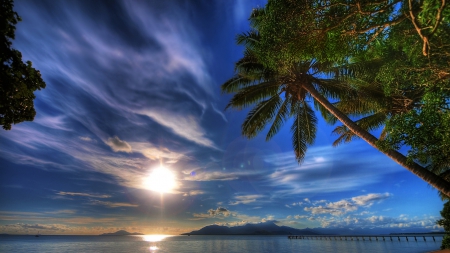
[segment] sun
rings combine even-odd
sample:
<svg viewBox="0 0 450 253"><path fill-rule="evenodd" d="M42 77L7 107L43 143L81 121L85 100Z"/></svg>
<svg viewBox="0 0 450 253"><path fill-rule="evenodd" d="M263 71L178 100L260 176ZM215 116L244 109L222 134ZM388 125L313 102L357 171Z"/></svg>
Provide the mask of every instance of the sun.
<svg viewBox="0 0 450 253"><path fill-rule="evenodd" d="M162 193L168 193L173 191L176 185L176 179L174 173L168 169L163 167L159 167L159 168L154 169L149 176L145 181L146 188L150 189L150 190Z"/></svg>

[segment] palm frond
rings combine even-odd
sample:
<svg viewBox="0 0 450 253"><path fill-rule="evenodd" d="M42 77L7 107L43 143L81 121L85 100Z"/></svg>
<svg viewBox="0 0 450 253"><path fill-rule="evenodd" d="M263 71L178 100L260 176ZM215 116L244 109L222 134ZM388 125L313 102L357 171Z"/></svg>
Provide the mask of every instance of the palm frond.
<svg viewBox="0 0 450 253"><path fill-rule="evenodd" d="M379 112L367 117L365 117L357 121L356 120L357 124L365 130L369 132L369 131L373 131L378 129L385 124L386 118L387 120L387 115L383 112Z"/></svg>
<svg viewBox="0 0 450 253"><path fill-rule="evenodd" d="M339 79L342 77L350 77L362 79L369 79L373 80L375 78L375 74L387 60L382 58L371 59L370 61L357 57L353 57L350 62L338 65L330 68L335 74L335 79Z"/></svg>
<svg viewBox="0 0 450 253"><path fill-rule="evenodd" d="M227 81L223 84L221 86L222 93L234 93L239 91L244 88L251 86L255 84L255 80L251 78L248 78L244 76L237 74L239 75L236 75L232 78Z"/></svg>
<svg viewBox="0 0 450 253"><path fill-rule="evenodd" d="M238 91L231 99L229 103L226 108L232 107L237 109L241 109L252 105L260 102L270 97L277 96L279 89L279 84L275 81L268 81L270 82L265 82L243 88Z"/></svg>
<svg viewBox="0 0 450 253"><path fill-rule="evenodd" d="M333 68L335 64L332 62L326 61L322 61L312 60L310 63L309 70L308 70L311 75L322 74L332 77L333 76L333 72L335 69Z"/></svg>
<svg viewBox="0 0 450 253"><path fill-rule="evenodd" d="M259 27L260 21L262 17L266 14L265 8L254 8L252 11L252 12L249 19L250 23L250 26L255 29L258 29Z"/></svg>
<svg viewBox="0 0 450 253"><path fill-rule="evenodd" d="M264 129L265 125L272 120L282 101L282 100L277 94L269 99L261 102L254 108L249 112L242 126L242 134L248 138L252 138L256 136L260 131Z"/></svg>
<svg viewBox="0 0 450 253"><path fill-rule="evenodd" d="M259 63L257 59L254 54L251 51L247 50L244 53L244 57L237 61L235 65L235 71L242 74L243 73L249 74L254 72L258 73L262 73L266 70L263 65L264 64Z"/></svg>
<svg viewBox="0 0 450 253"><path fill-rule="evenodd" d="M357 124L362 128L368 132L373 131L384 125L387 118L387 116L384 112L380 112L360 119L354 122ZM346 143L351 141L356 138L360 138L356 135L350 130L345 126L338 126L331 132L340 136L333 142L333 146L337 146L343 143Z"/></svg>
<svg viewBox="0 0 450 253"><path fill-rule="evenodd" d="M346 83L338 80L332 79L311 78L312 83L319 93L328 98L335 99L344 99L357 98L358 96L358 91L351 87Z"/></svg>
<svg viewBox="0 0 450 253"><path fill-rule="evenodd" d="M300 163L302 162L305 156L308 145L313 144L316 136L317 119L313 111L307 103L306 101L297 101L294 107L296 115L294 119L293 125L291 127L291 131L293 135L292 140L293 146L297 161Z"/></svg>
<svg viewBox="0 0 450 253"><path fill-rule="evenodd" d="M383 127L382 131L379 138L381 140L385 140L388 133L385 127Z"/></svg>
<svg viewBox="0 0 450 253"><path fill-rule="evenodd" d="M288 103L289 105L289 100L287 99L285 99L281 105L275 118L270 128L266 137L266 141L268 141L277 133L288 117L289 115L289 108Z"/></svg>
<svg viewBox="0 0 450 253"><path fill-rule="evenodd" d="M333 125L339 120L332 114L320 103L316 100L314 98L313 102L314 104L314 108L320 112L323 118L328 124Z"/></svg>
<svg viewBox="0 0 450 253"><path fill-rule="evenodd" d="M387 110L384 104L384 101L378 101L373 99L352 98L354 99L344 99L340 101L333 103L335 107L344 113L348 115L355 116L365 116L381 112L386 112Z"/></svg>
<svg viewBox="0 0 450 253"><path fill-rule="evenodd" d="M242 45L249 48L252 48L259 42L260 38L258 31L251 29L250 31L239 34L236 37L236 42L238 45Z"/></svg>
<svg viewBox="0 0 450 253"><path fill-rule="evenodd" d="M347 143L353 140L353 139L357 137L354 133L349 130L346 126L338 126L331 132L334 134L336 134L340 136L332 143L333 147L335 147L343 143Z"/></svg>

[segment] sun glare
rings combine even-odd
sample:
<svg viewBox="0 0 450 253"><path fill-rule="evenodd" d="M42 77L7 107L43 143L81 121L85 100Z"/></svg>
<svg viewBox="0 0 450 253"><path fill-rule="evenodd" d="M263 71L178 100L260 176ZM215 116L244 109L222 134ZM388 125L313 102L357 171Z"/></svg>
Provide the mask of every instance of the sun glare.
<svg viewBox="0 0 450 253"><path fill-rule="evenodd" d="M142 237L144 241L151 242L157 242L162 241L166 238L171 236L169 235L164 235L156 234L154 235L143 235Z"/></svg>
<svg viewBox="0 0 450 253"><path fill-rule="evenodd" d="M159 168L153 170L147 179L145 183L147 188L153 191L159 192L162 193L168 193L172 191L175 187L176 185L176 179L174 174L168 169L163 167L159 167Z"/></svg>

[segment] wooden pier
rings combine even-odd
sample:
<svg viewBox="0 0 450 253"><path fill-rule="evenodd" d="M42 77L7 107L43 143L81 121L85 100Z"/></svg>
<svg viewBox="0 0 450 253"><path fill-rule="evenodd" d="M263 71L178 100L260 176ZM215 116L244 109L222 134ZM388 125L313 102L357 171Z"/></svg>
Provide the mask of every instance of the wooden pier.
<svg viewBox="0 0 450 253"><path fill-rule="evenodd" d="M340 235L289 235L287 239L302 239L319 240L352 241L393 241L410 241L408 240L415 241L427 241L427 240L436 242L436 238L441 238L445 235L438 234L434 235L435 234L425 235L421 234L419 235L344 235L346 236ZM401 240L401 238L405 238L405 240Z"/></svg>

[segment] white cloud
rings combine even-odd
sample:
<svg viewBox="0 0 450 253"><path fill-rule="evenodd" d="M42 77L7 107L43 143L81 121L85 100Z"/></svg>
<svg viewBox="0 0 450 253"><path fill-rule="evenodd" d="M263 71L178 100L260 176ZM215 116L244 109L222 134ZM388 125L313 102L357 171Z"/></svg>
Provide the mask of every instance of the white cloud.
<svg viewBox="0 0 450 253"><path fill-rule="evenodd" d="M82 136L78 138L80 138L80 139L87 142L90 142L95 141L89 137L85 136Z"/></svg>
<svg viewBox="0 0 450 253"><path fill-rule="evenodd" d="M309 216L305 215L295 215L294 218L297 219L302 219L309 218Z"/></svg>
<svg viewBox="0 0 450 253"><path fill-rule="evenodd" d="M193 217L202 219L209 218L224 218L232 216L236 216L236 212L232 212L227 209L223 207L219 207L216 209L210 209L206 212L208 213L193 213Z"/></svg>
<svg viewBox="0 0 450 253"><path fill-rule="evenodd" d="M324 217L316 217L322 223L322 227L337 228L344 228L342 227L351 228L371 229L375 228L411 228L434 230L440 230L439 226L435 223L438 217L430 216L407 218L399 216L399 217L378 216L362 217L358 217L350 215L341 219L335 219Z"/></svg>
<svg viewBox="0 0 450 253"><path fill-rule="evenodd" d="M188 192L183 194L183 196L192 196L205 194L205 192L201 190L192 190Z"/></svg>
<svg viewBox="0 0 450 253"><path fill-rule="evenodd" d="M255 202L260 199L265 197L264 195L260 195L254 194L252 195L244 195L236 196L234 197L235 201L230 201L230 203L228 204L232 205L247 204Z"/></svg>
<svg viewBox="0 0 450 253"><path fill-rule="evenodd" d="M370 194L354 197L350 199L345 199L334 202L330 202L322 206L322 205L310 207L305 207L304 210L310 212L314 215L323 214L329 214L335 216L342 216L347 213L357 211L361 207L368 207L372 206L375 202L379 202L393 195L389 193L380 194L374 193L370 193ZM321 200L320 201L314 202L313 205L326 202L327 201Z"/></svg>
<svg viewBox="0 0 450 253"><path fill-rule="evenodd" d="M357 205L362 206L370 206L374 203L378 201L381 201L388 198L392 196L392 194L388 193L380 194L370 193L372 194L363 195L355 197L352 198L352 202L353 200Z"/></svg>
<svg viewBox="0 0 450 253"><path fill-rule="evenodd" d="M155 160L167 163L176 163L181 159L185 157L186 156L182 153L177 152L165 147L155 147L152 143L146 142L129 142L130 145L134 151L134 152L138 152L142 154L146 157L152 160Z"/></svg>
<svg viewBox="0 0 450 253"><path fill-rule="evenodd" d="M153 110L149 109L138 112L151 118L158 123L172 130L176 134L186 139L198 144L216 149L218 149L212 141L206 137L206 131L201 127L199 123L199 119L191 115L182 114L178 114L174 112L166 111L160 108L159 109Z"/></svg>

